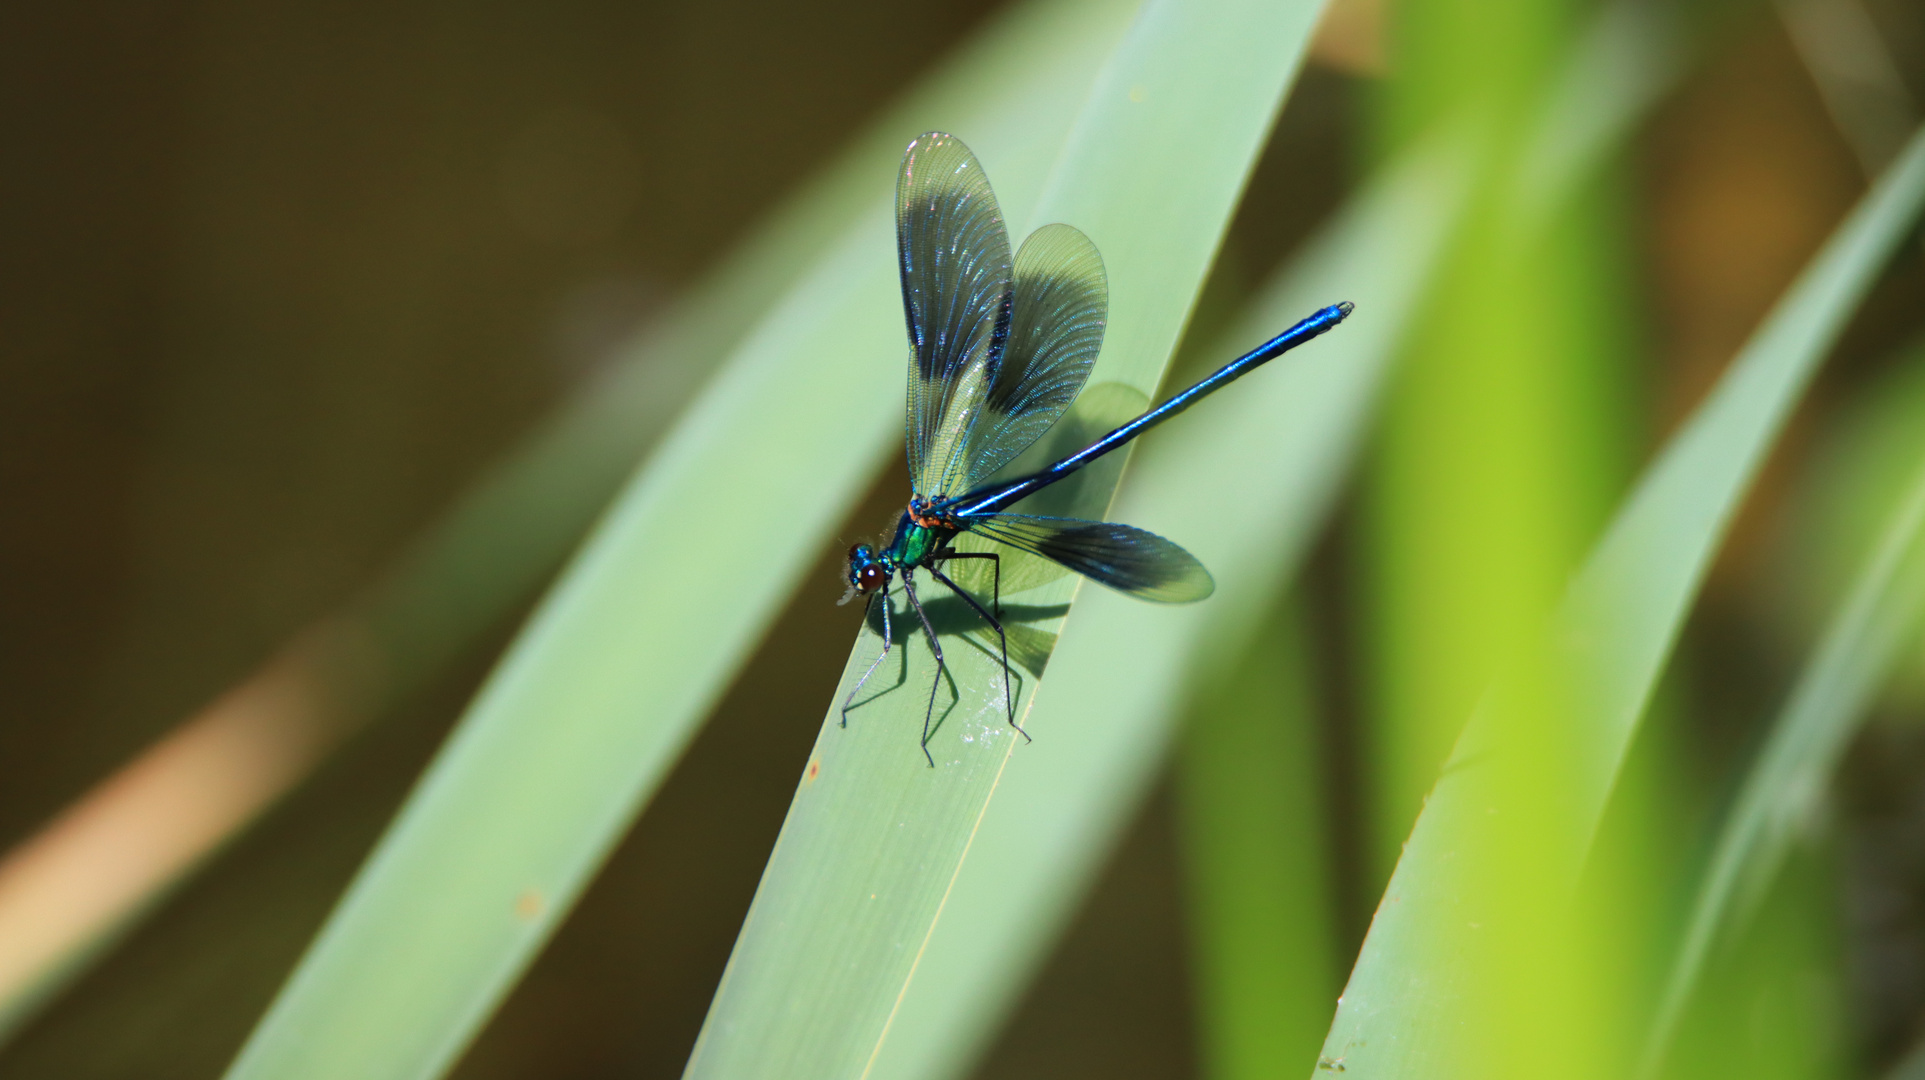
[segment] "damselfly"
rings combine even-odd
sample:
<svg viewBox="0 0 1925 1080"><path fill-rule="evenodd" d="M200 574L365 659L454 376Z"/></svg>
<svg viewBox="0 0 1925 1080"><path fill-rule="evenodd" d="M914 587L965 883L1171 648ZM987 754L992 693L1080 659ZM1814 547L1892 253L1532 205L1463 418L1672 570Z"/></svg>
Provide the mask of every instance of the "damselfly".
<svg viewBox="0 0 1925 1080"><path fill-rule="evenodd" d="M930 725L944 667L942 647L915 589L914 573L923 569L964 600L999 637L1008 721L1017 730L1000 596L1001 560L995 552L957 550L952 542L965 531L1044 558L1129 595L1174 604L1204 599L1215 589L1211 576L1196 558L1173 542L1125 524L1011 513L1012 505L1075 472L1240 376L1339 324L1353 309L1347 302L1326 307L1204 379L1065 458L1027 476L991 479L1054 425L1079 394L1102 347L1109 293L1101 256L1083 232L1064 224L1047 224L1030 235L1014 256L995 196L979 163L961 140L935 131L916 138L905 152L896 192L898 256L910 348L905 435L912 496L887 546L854 545L848 553L846 603L858 595L881 601L883 648L842 704L843 725L856 696L891 651L891 584L898 576L938 664L925 712L921 746L929 760ZM988 608L943 572L944 563L977 558L992 563L992 598Z"/></svg>

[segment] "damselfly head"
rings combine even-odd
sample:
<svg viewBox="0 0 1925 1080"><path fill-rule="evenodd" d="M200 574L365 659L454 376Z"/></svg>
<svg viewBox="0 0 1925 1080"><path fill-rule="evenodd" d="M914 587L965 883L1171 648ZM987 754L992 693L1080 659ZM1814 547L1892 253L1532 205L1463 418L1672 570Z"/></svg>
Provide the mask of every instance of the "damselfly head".
<svg viewBox="0 0 1925 1080"><path fill-rule="evenodd" d="M889 577L889 569L871 546L866 544L856 544L849 549L847 575L849 590L839 604L847 602L858 595L866 595L884 586Z"/></svg>

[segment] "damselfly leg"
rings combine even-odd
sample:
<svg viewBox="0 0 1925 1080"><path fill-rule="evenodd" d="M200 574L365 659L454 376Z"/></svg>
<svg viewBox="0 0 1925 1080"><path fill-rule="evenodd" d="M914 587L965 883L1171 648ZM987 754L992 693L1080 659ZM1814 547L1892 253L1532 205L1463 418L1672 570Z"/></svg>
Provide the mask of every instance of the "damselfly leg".
<svg viewBox="0 0 1925 1080"><path fill-rule="evenodd" d="M934 701L946 668L944 656L935 631L921 606L913 584L913 570L905 569L902 574L902 583L911 603L922 625L936 662L936 671L932 683L924 721L921 744L930 767L934 767L933 757L928 750Z"/></svg>
<svg viewBox="0 0 1925 1080"><path fill-rule="evenodd" d="M891 601L890 590L886 582L879 593L872 595L871 605L879 599L882 605L883 648L866 670L846 699L841 711L840 726L846 728L847 713L853 705L856 696L888 655L892 646L890 615Z"/></svg>
<svg viewBox="0 0 1925 1080"><path fill-rule="evenodd" d="M982 552L961 552L947 550L939 557L943 561L954 559L986 559L992 562L992 599L993 615L970 594L941 573L932 562L928 567L934 577L969 604L998 634L1009 725L1030 742L1027 732L1016 722L1015 702L1011 687L1006 633L1001 620L1000 597L1000 558L996 553Z"/></svg>

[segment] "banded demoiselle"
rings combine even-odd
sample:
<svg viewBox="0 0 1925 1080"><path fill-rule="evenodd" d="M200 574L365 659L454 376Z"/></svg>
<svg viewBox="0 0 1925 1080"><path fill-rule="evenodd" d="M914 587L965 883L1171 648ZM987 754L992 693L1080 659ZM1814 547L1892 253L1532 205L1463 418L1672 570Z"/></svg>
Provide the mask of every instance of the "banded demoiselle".
<svg viewBox="0 0 1925 1080"><path fill-rule="evenodd" d="M978 160L958 138L932 131L915 139L906 149L895 192L898 257L910 349L905 436L912 495L886 547L856 544L848 552L846 603L858 595L881 601L883 648L842 704L842 725L859 692L891 651L891 583L899 576L938 665L925 714L921 747L929 760L930 725L944 669L942 647L914 587L914 573L923 569L963 600L999 636L1009 723L1028 738L1016 722L1000 596L1001 559L995 552L956 550L951 543L965 531L1049 560L1130 596L1177 604L1205 599L1215 588L1210 574L1192 554L1160 536L1123 524L1009 512L1012 505L1086 466L1247 372L1338 325L1353 309L1348 301L1323 308L1195 384L1059 461L1027 476L991 478L1056 424L1080 392L1099 353L1106 324L1109 291L1104 265L1095 245L1075 227L1053 223L1033 231L1013 257L996 197ZM991 561L992 601L988 607L942 572L943 563L967 558Z"/></svg>

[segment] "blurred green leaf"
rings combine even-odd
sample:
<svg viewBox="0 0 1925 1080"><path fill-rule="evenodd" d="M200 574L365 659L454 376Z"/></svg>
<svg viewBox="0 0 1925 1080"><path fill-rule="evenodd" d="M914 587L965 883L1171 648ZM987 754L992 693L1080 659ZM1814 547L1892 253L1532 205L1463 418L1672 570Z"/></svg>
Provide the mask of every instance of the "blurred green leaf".
<svg viewBox="0 0 1925 1080"><path fill-rule="evenodd" d="M1190 712L1178 757L1178 807L1184 845L1200 1049L1205 1075L1216 1080L1262 1080L1311 1072L1341 978L1330 827L1312 652L1300 604L1288 600L1252 635L1247 654L1220 685L1205 690Z"/></svg>
<svg viewBox="0 0 1925 1080"><path fill-rule="evenodd" d="M1709 397L1646 473L1575 581L1550 630L1551 662L1577 680L1568 715L1579 753L1558 813L1567 834L1543 871L1552 881L1574 879L1641 712L1708 564L1737 506L1813 372L1917 213L1925 192L1925 134L1921 134L1840 227L1744 349ZM1490 891L1508 886L1456 872L1474 865L1494 817L1543 814L1546 808L1507 804L1493 776L1513 749L1496 740L1493 715L1501 712L1508 679L1472 720L1424 809L1380 906L1323 1052L1364 1076L1435 1076L1457 1064L1448 1055L1471 1007L1464 972L1482 960L1488 918L1503 905Z"/></svg>
<svg viewBox="0 0 1925 1080"><path fill-rule="evenodd" d="M1873 553L1892 507L1909 488L1915 463L1925 452L1925 342L1913 341L1893 354L1825 420L1797 482L1784 540L1775 552L1767 595L1778 618L1778 632L1789 649L1804 650L1816 645L1816 636ZM1925 650L1904 658L1879 696L1898 715L1914 714L1925 701Z"/></svg>
<svg viewBox="0 0 1925 1080"><path fill-rule="evenodd" d="M421 1077L445 1071L543 943L680 750L897 436L902 398L899 378L875 379L878 363L899 372L902 343L891 243L893 154L886 167L855 179L865 208L745 338L609 513L497 669L229 1072L234 1077ZM896 117L900 144L929 126L966 130L1018 214L1030 204L1129 9L1112 3L1039 8L1015 20L951 90Z"/></svg>
<svg viewBox="0 0 1925 1080"><path fill-rule="evenodd" d="M588 381L503 459L490 467L368 588L269 662L295 664L327 697L299 736L326 748L432 681L527 601L563 562L669 424L757 321L877 199L877 177L891 176L907 138L932 116L953 115L963 102L1015 100L1038 79L1050 85L1038 101L1045 102L1096 60L1053 48L1057 40L1086 42L1092 51L1119 32L1131 9L1121 0L1058 0L1020 7L998 19L843 151L830 167L784 201L778 210L662 316L621 349L606 372ZM30 953L50 957L39 970L0 974L0 1041L110 948L113 942L202 859L251 821L259 807L238 816L143 893L132 893L69 941L36 941ZM46 934L44 925L6 924L0 934ZM303 765L284 787L306 775Z"/></svg>
<svg viewBox="0 0 1925 1080"><path fill-rule="evenodd" d="M1833 1080L1866 1072L1842 1067L1854 1058L1849 1040L1855 1018L1846 982L1845 942L1839 932L1840 892L1845 885L1837 849L1821 841L1793 846L1784 865L1741 931L1720 944L1704 965L1697 990L1684 1012L1658 1077L1695 1080L1726 1077L1736 1080Z"/></svg>
<svg viewBox="0 0 1925 1080"><path fill-rule="evenodd" d="M1482 135L1473 189L1385 400L1383 427L1363 500L1368 607L1360 623L1370 645L1371 730L1364 739L1374 806L1373 886L1397 860L1409 828L1471 710L1497 670L1541 627L1615 491L1610 449L1629 396L1612 385L1629 370L1600 329L1624 322L1623 291L1602 287L1610 232L1591 224L1604 211L1595 195L1612 143L1604 142L1653 93L1634 50L1587 72L1573 5L1535 0L1498 0L1472 20L1460 0L1410 0L1398 10L1399 65L1388 81L1377 126L1389 138L1440 123L1470 124ZM1555 846L1570 757L1556 714L1557 679L1516 679L1502 708L1486 712L1489 739L1504 749L1485 779L1486 800L1531 808L1484 821L1474 844L1457 842L1435 888L1452 896L1469 880L1491 897L1468 921L1480 944L1475 964L1443 957L1461 1004L1443 1021L1449 1046L1425 1046L1428 1076L1604 1078L1610 1065L1591 1049L1617 1011L1618 985L1595 968L1588 924L1534 920L1544 889L1542 852ZM1356 1046L1331 1043L1320 1056L1327 1071L1369 1069ZM1403 972L1423 981L1430 957L1405 956ZM1568 74L1589 74L1603 85L1571 95ZM1445 947L1446 935L1427 935L1420 945ZM1393 1040L1378 1031L1372 1051ZM1616 122L1585 122L1601 112Z"/></svg>
<svg viewBox="0 0 1925 1080"><path fill-rule="evenodd" d="M1714 942L1736 931L1781 867L1797 826L1816 812L1831 775L1878 688L1905 647L1915 642L1925 589L1925 463L1917 465L1911 481L1777 718L1722 826L1697 891L1686 928L1663 989L1645 1053L1644 1075L1654 1075Z"/></svg>
<svg viewBox="0 0 1925 1080"><path fill-rule="evenodd" d="M1018 7L995 21L869 127L824 170L795 193L662 318L626 346L606 374L591 380L507 458L489 471L360 602L384 654L383 669L404 689L431 677L531 594L560 565L663 432L759 321L809 273L821 273L825 251L845 242L856 222L872 218L909 138L942 117L954 126L990 112L1022 108L1033 92L1039 126L1064 125L1107 41L1113 41L1134 8L1128 0L1047 0Z"/></svg>
<svg viewBox="0 0 1925 1080"><path fill-rule="evenodd" d="M953 637L946 651L951 678L938 687L934 770L923 768L917 741L934 667L911 618L902 618L902 651L875 680L884 685L838 728L839 696L831 709L688 1069L690 1078L890 1075L886 1054L925 1058L943 1035L894 1023L924 948L1016 741L1005 720L1001 669L992 654ZM1084 230L1104 254L1111 290L1110 326L1094 381L1118 381L1145 393L1153 389L1174 349L1238 196L1293 75L1320 6L1312 2L1183 4L1152 0L1102 75L1030 224L1065 220ZM1041 609L1034 622L1059 623L1081 580L1061 578L1012 600ZM838 694L846 694L881 644L865 635L852 655ZM1101 513L1110 492L1093 492L1084 513ZM1026 710L1038 681L1032 677L1017 686Z"/></svg>

